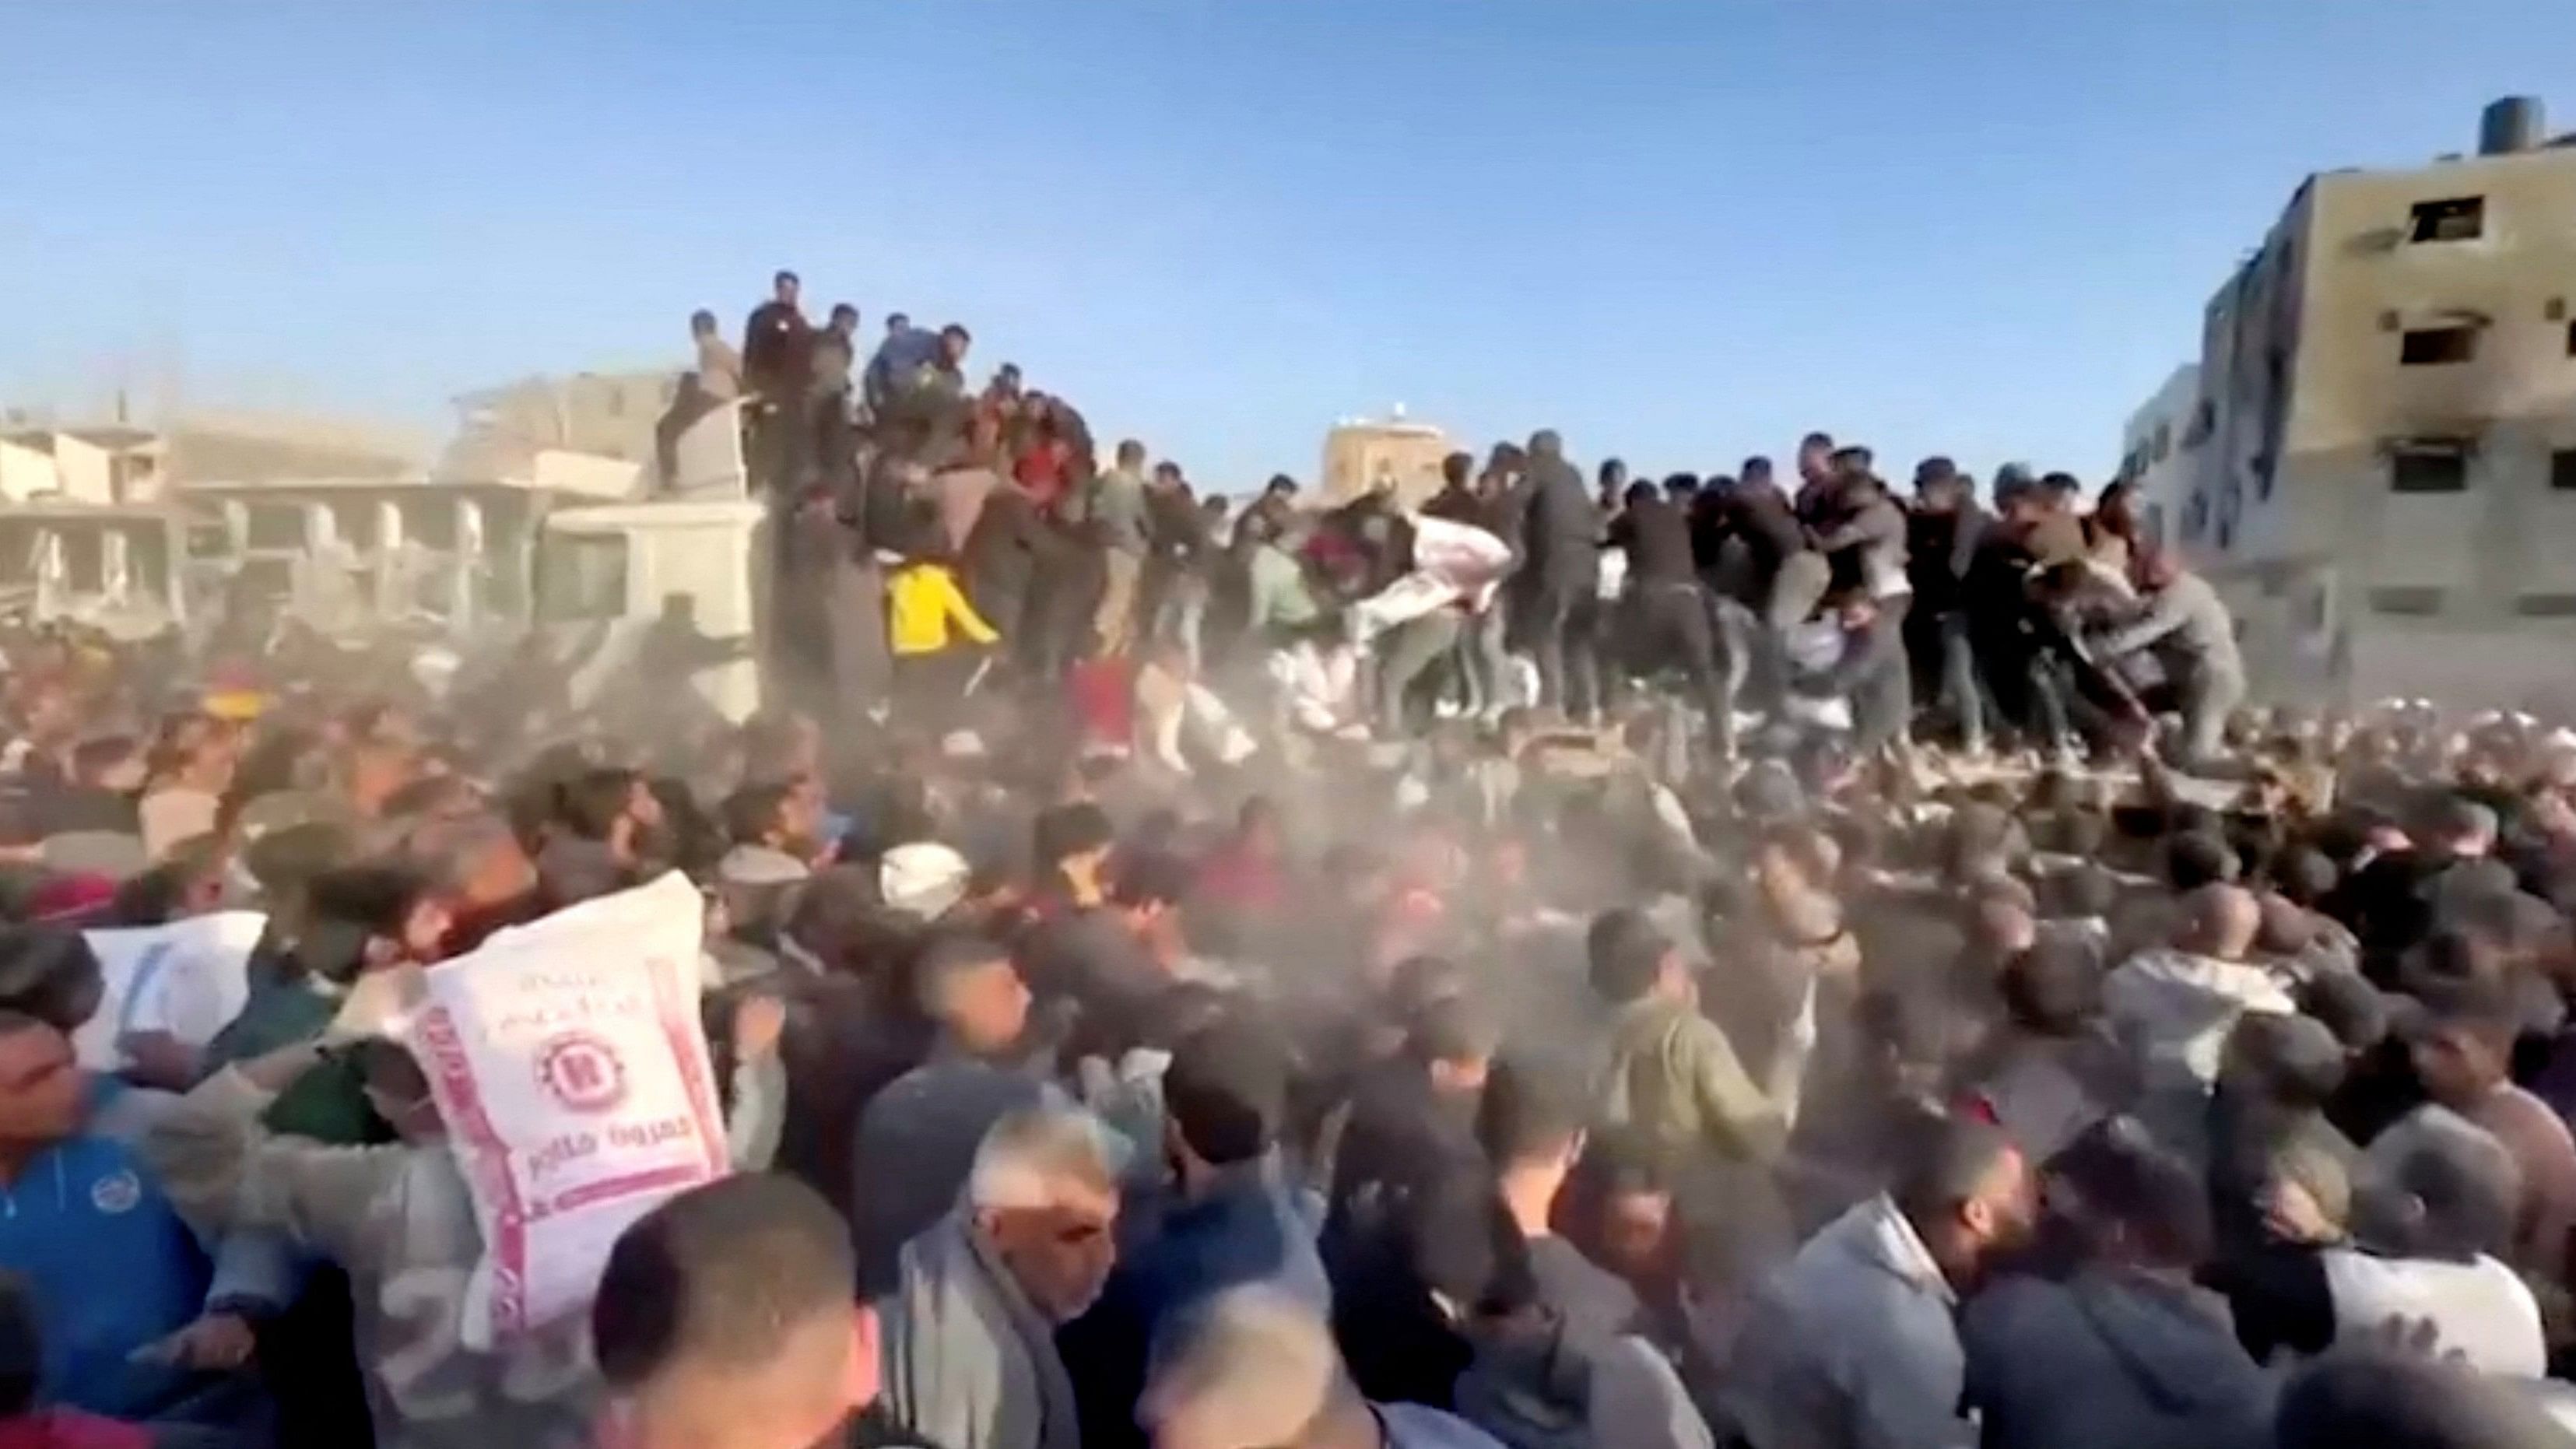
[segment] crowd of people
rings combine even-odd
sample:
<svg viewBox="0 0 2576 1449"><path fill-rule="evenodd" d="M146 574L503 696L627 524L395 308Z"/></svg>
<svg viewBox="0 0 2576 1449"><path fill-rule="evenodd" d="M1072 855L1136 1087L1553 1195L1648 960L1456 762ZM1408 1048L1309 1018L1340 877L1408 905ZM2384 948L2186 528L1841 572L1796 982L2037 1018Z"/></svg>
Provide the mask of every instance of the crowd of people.
<svg viewBox="0 0 2576 1449"><path fill-rule="evenodd" d="M2157 545L2115 483L2087 510L2075 478L2007 464L1982 502L1976 482L1943 457L1918 465L1910 501L1878 477L1870 450L1809 434L1784 478L1760 455L1730 473L1641 479L1613 458L1588 483L1553 432L1444 460L1442 487L1426 498L1399 499L1391 485L1324 504L1303 500L1293 478L1275 476L1241 506L1130 439L1101 456L1080 413L1002 366L979 392L966 381L967 329L921 330L896 313L871 359L856 367L858 310L842 303L819 330L803 317L796 277L783 272L735 351L707 312L697 316L698 364L672 420L701 416L708 399L742 398L752 478L779 511L780 623L771 657L783 690L819 717L836 722L902 705L917 722L946 720L969 691L1075 688L1113 713L1099 733L1117 740L1139 690L1171 702L1156 741L1172 765L1226 737L1226 701L1313 731L1414 739L1445 718L1490 724L1516 704L1589 725L1639 695L1680 701L1690 746L1733 761L1755 726L1780 750L1861 760L1906 749L1918 727L1975 759L2000 743L2042 758L2127 757L2154 747L2187 768L2220 763L2220 730L2247 693L2232 621L2216 592Z"/></svg>
<svg viewBox="0 0 2576 1449"><path fill-rule="evenodd" d="M2525 716L2251 711L2216 596L2061 476L1999 475L1992 518L1938 459L1901 506L1858 450L1807 439L1793 494L1756 458L1730 479L1585 482L1552 434L1451 464L1446 489L1411 514L1384 498L1301 511L1291 484L1228 511L1130 443L1095 471L1080 416L1005 376L965 389L966 332L896 329L861 366L851 308L812 330L785 276L737 354L702 316L696 392L741 403L790 574L816 586L780 647L780 703L736 727L680 710L675 664L574 709L538 653L431 675L392 650L309 638L228 659L38 627L0 633L0 1444L1047 1449L1859 1449L2417 1445L2533 1449L2567 1443L2576 1185L2576 735ZM479 1240L467 1166L387 1003L499 931L680 871L704 891L703 1014L733 1173L670 1197L616 1240L587 1311L492 1341L466 1321ZM259 912L240 1005L213 1011L104 971L104 932Z"/></svg>

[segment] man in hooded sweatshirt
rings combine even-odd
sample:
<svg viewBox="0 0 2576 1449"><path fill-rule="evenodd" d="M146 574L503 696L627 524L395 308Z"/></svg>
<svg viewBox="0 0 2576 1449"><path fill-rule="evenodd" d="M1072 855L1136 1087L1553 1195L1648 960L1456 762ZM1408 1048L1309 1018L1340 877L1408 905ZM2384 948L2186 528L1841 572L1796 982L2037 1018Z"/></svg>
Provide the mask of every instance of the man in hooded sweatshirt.
<svg viewBox="0 0 2576 1449"><path fill-rule="evenodd" d="M2190 1168L2154 1147L2135 1121L2112 1117L2090 1129L2048 1164L2040 1271L2002 1277L1968 1303L1961 1325L1968 1402L1979 1410L1984 1449L2044 1449L2079 1444L2091 1449L2263 1449L2269 1442L2273 1394L2270 1382L2236 1340L2224 1300L2192 1283L2192 1268L2209 1254L2210 1229L2206 1198Z"/></svg>

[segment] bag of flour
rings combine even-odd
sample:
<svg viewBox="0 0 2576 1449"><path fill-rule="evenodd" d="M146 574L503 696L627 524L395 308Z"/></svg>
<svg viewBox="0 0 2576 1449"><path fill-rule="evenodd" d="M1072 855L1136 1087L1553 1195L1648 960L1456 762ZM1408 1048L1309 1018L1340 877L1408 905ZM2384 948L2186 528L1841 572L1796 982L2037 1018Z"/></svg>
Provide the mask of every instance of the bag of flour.
<svg viewBox="0 0 2576 1449"><path fill-rule="evenodd" d="M462 1340L480 1350L587 1308L614 1240L629 1224L672 1195L727 1173L727 1139L699 1016L700 894L676 872L653 883L576 905L529 925L499 932L476 951L425 972L422 999L406 1023L406 1041L424 1069L473 1202L485 1250L467 1288Z"/></svg>
<svg viewBox="0 0 2576 1449"><path fill-rule="evenodd" d="M191 1048L203 1048L240 1013L248 997L247 964L265 929L266 917L258 912L230 911L186 918L158 927L90 930L82 934L102 968L102 1007L72 1034L79 1063L92 1071L115 1072L131 1065L121 1042L131 1034L164 1034Z"/></svg>

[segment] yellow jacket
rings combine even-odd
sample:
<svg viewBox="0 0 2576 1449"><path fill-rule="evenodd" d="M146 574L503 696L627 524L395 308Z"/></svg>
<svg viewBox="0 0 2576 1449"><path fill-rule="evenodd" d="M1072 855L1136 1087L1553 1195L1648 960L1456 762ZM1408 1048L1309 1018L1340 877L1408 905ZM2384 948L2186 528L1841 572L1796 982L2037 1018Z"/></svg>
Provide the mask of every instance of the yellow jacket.
<svg viewBox="0 0 2576 1449"><path fill-rule="evenodd" d="M950 569L938 563L922 562L902 566L890 576L888 584L888 625L890 650L897 658L940 653L952 645L952 628L974 643L988 645L998 642L999 633L976 612L959 587Z"/></svg>

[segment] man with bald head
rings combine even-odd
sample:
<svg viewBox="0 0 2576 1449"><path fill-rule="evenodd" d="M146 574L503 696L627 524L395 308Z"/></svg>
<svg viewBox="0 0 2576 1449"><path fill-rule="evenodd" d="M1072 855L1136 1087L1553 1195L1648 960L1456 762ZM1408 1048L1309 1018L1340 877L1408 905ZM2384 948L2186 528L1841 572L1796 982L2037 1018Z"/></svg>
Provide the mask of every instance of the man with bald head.
<svg viewBox="0 0 2576 1449"><path fill-rule="evenodd" d="M2259 904L2253 893L2233 884L2211 883L2184 896L2173 945L2142 950L2112 971L2104 983L2104 1006L2117 1037L2132 1054L2143 1089L2140 1113L2172 1149L2198 1160L2205 1149L2205 1104L2216 1078L2226 1040L2240 1018L2255 1012L2288 1013L2297 1009L2285 983L2249 959L2262 922Z"/></svg>

